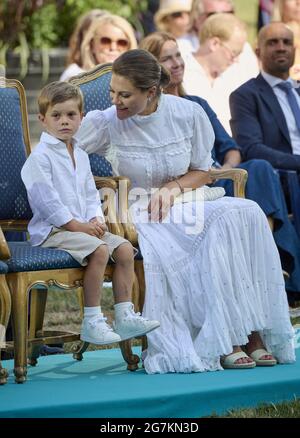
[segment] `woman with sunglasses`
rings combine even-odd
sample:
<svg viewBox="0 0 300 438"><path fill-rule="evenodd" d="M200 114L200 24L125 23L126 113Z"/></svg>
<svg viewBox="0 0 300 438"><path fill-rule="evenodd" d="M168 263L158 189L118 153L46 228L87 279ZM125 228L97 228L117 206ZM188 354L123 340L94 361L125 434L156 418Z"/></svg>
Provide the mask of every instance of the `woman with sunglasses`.
<svg viewBox="0 0 300 438"><path fill-rule="evenodd" d="M144 50L131 50L121 55L113 64L110 90L113 106L103 111L91 111L85 116L77 136L80 145L89 153L109 154L114 169L130 178L133 190L130 195L130 210L137 229L140 249L143 256L146 286L146 294L143 312L147 319L155 315L162 327L149 335L147 353L144 362L146 373L180 372L184 373L220 370L224 368L251 368L256 365L276 365L276 359L280 362L294 362L293 331L290 321L279 256L265 216L257 204L250 200L226 197L206 202L175 200L185 192L202 186L210 181L211 151L214 141L213 129L204 110L197 104L176 96L162 94L161 90L169 85L170 75L151 53ZM248 356L239 346L248 343Z"/></svg>
<svg viewBox="0 0 300 438"><path fill-rule="evenodd" d="M89 70L100 64L108 62L112 62L122 53L126 51L137 47L137 43L133 29L130 23L125 19L119 16L111 14L107 12L103 12L102 14L90 19L89 26L86 26L84 32L81 32L81 41L77 43L76 55L59 80L67 81L70 77Z"/></svg>
<svg viewBox="0 0 300 438"><path fill-rule="evenodd" d="M107 11L99 9L92 9L78 18L77 23L75 29L72 34L69 41L69 48L67 60L67 64L66 68L63 72L60 77L60 81L66 81L73 76L77 75L84 72L82 59L81 54L81 46L85 35L91 25L92 21L104 15Z"/></svg>
<svg viewBox="0 0 300 438"><path fill-rule="evenodd" d="M100 64L114 61L119 56L126 51L137 47L137 43L133 29L130 23L125 19L117 15L106 14L93 22L85 36L82 44L81 51L83 62L83 67L85 70L89 70Z"/></svg>

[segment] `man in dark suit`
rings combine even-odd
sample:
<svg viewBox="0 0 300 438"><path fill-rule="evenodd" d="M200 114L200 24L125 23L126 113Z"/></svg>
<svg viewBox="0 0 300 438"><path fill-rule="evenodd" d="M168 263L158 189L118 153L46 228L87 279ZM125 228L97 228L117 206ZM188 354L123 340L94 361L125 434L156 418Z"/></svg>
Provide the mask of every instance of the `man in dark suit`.
<svg viewBox="0 0 300 438"><path fill-rule="evenodd" d="M292 31L284 23L274 22L262 28L259 32L257 54L262 66L262 73L255 78L248 81L230 95L231 125L233 136L237 142L241 146L244 160L256 158L266 159L276 168L295 170L300 171L300 90L299 85L289 78L289 69L293 64L295 51Z"/></svg>

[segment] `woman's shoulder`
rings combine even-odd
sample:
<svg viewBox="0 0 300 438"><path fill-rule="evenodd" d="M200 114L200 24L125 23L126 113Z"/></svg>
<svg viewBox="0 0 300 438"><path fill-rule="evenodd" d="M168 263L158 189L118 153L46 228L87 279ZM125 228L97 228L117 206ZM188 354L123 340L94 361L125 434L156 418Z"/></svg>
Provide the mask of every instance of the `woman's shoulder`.
<svg viewBox="0 0 300 438"><path fill-rule="evenodd" d="M112 122L116 117L116 109L114 105L104 110L94 110L87 112L87 113L84 118L84 122L90 121L96 123L101 122L99 121L106 122Z"/></svg>
<svg viewBox="0 0 300 438"><path fill-rule="evenodd" d="M184 111L184 110L188 109L192 112L197 105L194 104L196 103L191 100L189 100L182 97L171 95L167 94L169 95L164 95L164 98L168 107L172 109L176 109Z"/></svg>
<svg viewBox="0 0 300 438"><path fill-rule="evenodd" d="M199 103L198 99L194 99L186 98L170 95L165 95L167 107L172 111L184 118L186 117L190 118L191 116L205 114L205 112L202 107Z"/></svg>

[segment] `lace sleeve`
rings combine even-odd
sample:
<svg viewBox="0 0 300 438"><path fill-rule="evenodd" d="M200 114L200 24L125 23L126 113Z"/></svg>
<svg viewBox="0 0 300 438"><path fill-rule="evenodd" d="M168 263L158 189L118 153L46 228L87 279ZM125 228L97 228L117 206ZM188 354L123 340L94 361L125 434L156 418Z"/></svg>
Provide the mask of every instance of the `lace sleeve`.
<svg viewBox="0 0 300 438"><path fill-rule="evenodd" d="M96 153L103 156L107 154L109 147L110 143L109 124L109 120L106 114L107 111L94 110L87 113L82 122L80 128L75 137L80 142L80 147L84 150L89 154Z"/></svg>

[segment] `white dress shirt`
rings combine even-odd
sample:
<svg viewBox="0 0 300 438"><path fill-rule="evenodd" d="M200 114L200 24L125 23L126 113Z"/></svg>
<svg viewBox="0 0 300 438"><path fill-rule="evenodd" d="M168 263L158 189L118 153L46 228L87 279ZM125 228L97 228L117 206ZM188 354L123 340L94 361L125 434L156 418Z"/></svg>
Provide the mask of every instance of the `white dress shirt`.
<svg viewBox="0 0 300 438"><path fill-rule="evenodd" d="M28 158L23 167L21 173L22 179L26 187L29 201L33 215L28 227L32 245L39 245L47 238L53 227L61 227L73 219L84 223L97 216L103 217L99 194L96 188L90 166L88 155L79 146L74 138L74 151L75 168L65 143L54 137L44 132L41 137L40 141Z"/></svg>
<svg viewBox="0 0 300 438"><path fill-rule="evenodd" d="M272 87L273 91L277 98L282 110L286 120L291 142L293 153L294 154L300 155L300 136L298 128L296 124L295 118L292 111L285 91L276 86L284 81L280 78L271 75L263 71L262 70L262 75L268 84ZM287 80L292 83L293 87L294 88L300 87L298 83L290 78ZM294 89L293 92L297 100L300 109L300 97Z"/></svg>

